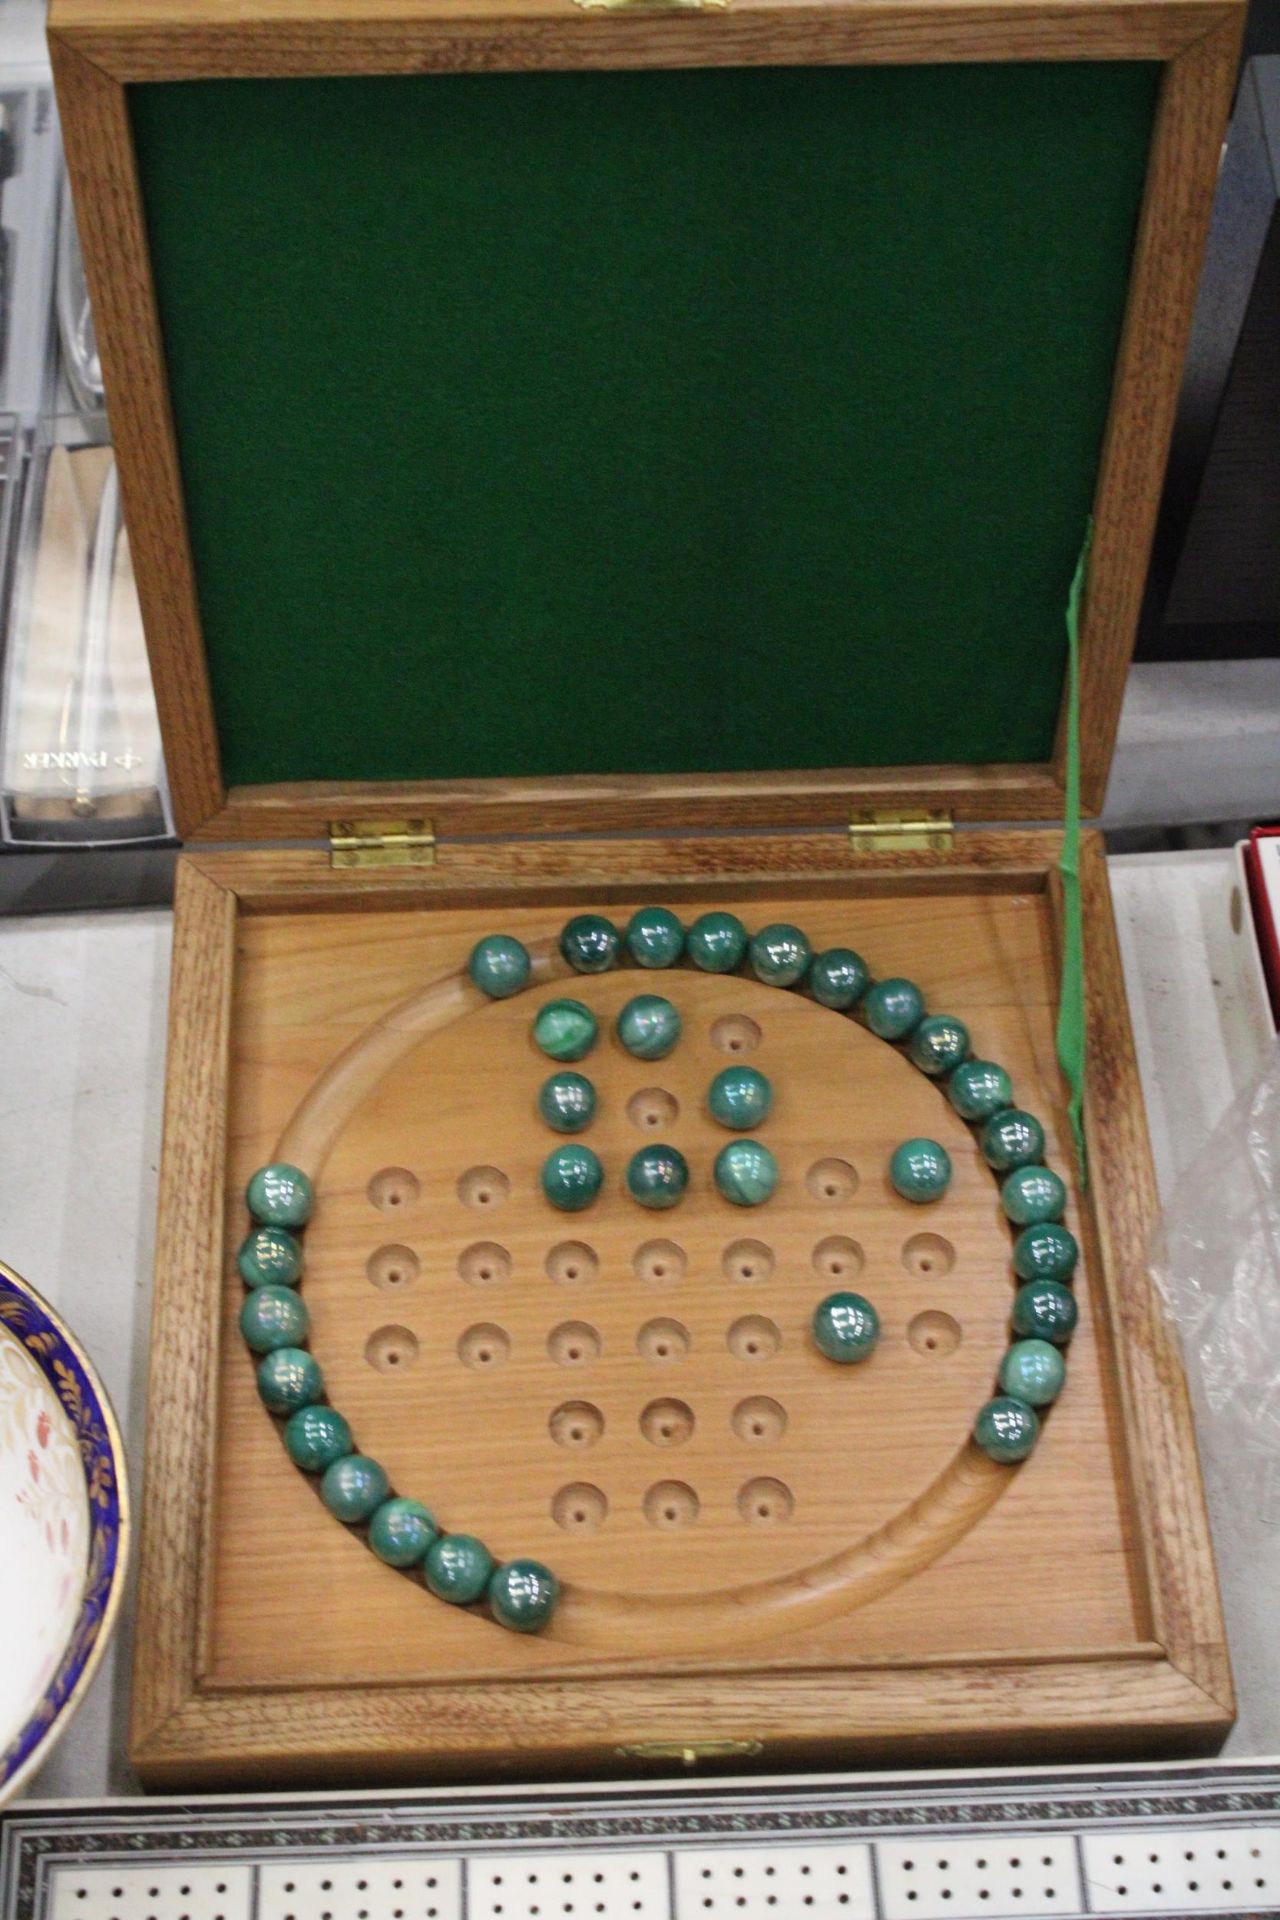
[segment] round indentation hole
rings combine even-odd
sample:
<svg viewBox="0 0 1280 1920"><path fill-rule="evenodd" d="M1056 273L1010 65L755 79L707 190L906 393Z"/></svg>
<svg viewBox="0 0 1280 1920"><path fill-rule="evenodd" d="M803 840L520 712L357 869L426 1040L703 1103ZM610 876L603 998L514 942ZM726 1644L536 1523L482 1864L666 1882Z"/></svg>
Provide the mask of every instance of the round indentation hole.
<svg viewBox="0 0 1280 1920"><path fill-rule="evenodd" d="M652 1486L644 1496L643 1511L648 1522L655 1527L669 1529L693 1523L699 1514L700 1504L697 1494L689 1484L676 1481L663 1481Z"/></svg>
<svg viewBox="0 0 1280 1920"><path fill-rule="evenodd" d="M655 1446L676 1446L685 1443L693 1434L695 1423L693 1411L687 1404L677 1399L664 1398L653 1401L642 1411L639 1421L640 1430L645 1439Z"/></svg>
<svg viewBox="0 0 1280 1920"><path fill-rule="evenodd" d="M736 1014L719 1017L711 1026L710 1035L713 1044L722 1051L733 1056L741 1056L751 1052L761 1044L762 1032L757 1022L746 1015Z"/></svg>
<svg viewBox="0 0 1280 1920"><path fill-rule="evenodd" d="M750 1524L761 1525L779 1524L789 1519L794 1509L794 1498L789 1488L777 1478L763 1477L748 1481L739 1491L737 1505L741 1517Z"/></svg>
<svg viewBox="0 0 1280 1920"><path fill-rule="evenodd" d="M585 1450L595 1444L603 1435L605 1423L601 1411L592 1404L581 1401L569 1401L558 1406L549 1417L548 1428L552 1440L558 1445L570 1450Z"/></svg>
<svg viewBox="0 0 1280 1920"><path fill-rule="evenodd" d="M373 1175L367 1189L368 1198L375 1208L390 1213L407 1211L416 1201L420 1192L420 1183L413 1173L403 1167L385 1167Z"/></svg>
<svg viewBox="0 0 1280 1920"><path fill-rule="evenodd" d="M561 1324L552 1330L547 1339L547 1350L551 1358L559 1364L567 1366L582 1366L597 1358L601 1350L601 1339L597 1330L586 1322L570 1321Z"/></svg>
<svg viewBox="0 0 1280 1920"><path fill-rule="evenodd" d="M478 1370L492 1370L509 1358L511 1342L508 1334L501 1328L491 1323L479 1323L467 1329L459 1339L457 1350L460 1360L466 1365Z"/></svg>
<svg viewBox="0 0 1280 1920"><path fill-rule="evenodd" d="M853 1166L845 1160L833 1157L820 1160L811 1167L806 1176L806 1185L811 1195L825 1204L836 1204L849 1201L858 1189L859 1177Z"/></svg>
<svg viewBox="0 0 1280 1920"><path fill-rule="evenodd" d="M772 1357L781 1346L781 1335L777 1324L763 1315L748 1315L740 1318L730 1326L727 1336L728 1349L738 1358L749 1361L759 1361Z"/></svg>
<svg viewBox="0 0 1280 1920"><path fill-rule="evenodd" d="M458 1259L457 1268L460 1277L470 1285L485 1286L498 1284L511 1278L512 1263L510 1253L499 1244L487 1242L477 1242L465 1249Z"/></svg>
<svg viewBox="0 0 1280 1920"><path fill-rule="evenodd" d="M602 1525L608 1514L608 1499L601 1489L586 1483L576 1483L561 1488L555 1495L551 1503L552 1518L560 1528L568 1532L588 1532L596 1530Z"/></svg>
<svg viewBox="0 0 1280 1920"><path fill-rule="evenodd" d="M788 1417L783 1406L774 1399L764 1396L752 1396L741 1401L735 1408L731 1417L732 1429L739 1438L749 1443L768 1443L780 1440L787 1429Z"/></svg>
<svg viewBox="0 0 1280 1920"><path fill-rule="evenodd" d="M410 1248L398 1244L390 1244L377 1249L366 1261L366 1271L372 1284L382 1290L396 1290L408 1286L417 1278L421 1267L418 1258Z"/></svg>
<svg viewBox="0 0 1280 1920"><path fill-rule="evenodd" d="M460 1177L457 1187L458 1196L464 1205L480 1211L491 1210L501 1204L509 1196L510 1184L508 1176L498 1168L490 1166L477 1166L469 1169Z"/></svg>
<svg viewBox="0 0 1280 1920"><path fill-rule="evenodd" d="M951 1243L939 1235L932 1233L920 1233L910 1237L904 1244L901 1257L907 1271L918 1277L929 1278L945 1277L953 1270L955 1263L955 1250Z"/></svg>
<svg viewBox="0 0 1280 1920"><path fill-rule="evenodd" d="M365 1355L367 1362L377 1370L390 1373L407 1370L418 1359L419 1343L417 1337L409 1328L399 1325L386 1325L376 1330L366 1342Z"/></svg>
<svg viewBox="0 0 1280 1920"><path fill-rule="evenodd" d="M674 1319L656 1318L645 1323L637 1334L636 1347L641 1356L656 1363L667 1363L682 1358L689 1350L690 1336L686 1327Z"/></svg>
<svg viewBox="0 0 1280 1920"><path fill-rule="evenodd" d="M936 1310L927 1310L915 1316L908 1325L907 1335L909 1343L915 1351L927 1356L944 1357L954 1352L961 1343L962 1331L959 1322L947 1313Z"/></svg>
<svg viewBox="0 0 1280 1920"><path fill-rule="evenodd" d="M640 1245L633 1257L632 1266L637 1278L647 1283L657 1285L674 1284L682 1279L687 1269L687 1258L683 1249L671 1240L653 1240Z"/></svg>
<svg viewBox="0 0 1280 1920"><path fill-rule="evenodd" d="M591 1247L579 1241L565 1241L553 1246L546 1257L545 1270L549 1278L558 1283L571 1285L582 1284L596 1279L599 1268L598 1256Z"/></svg>
<svg viewBox="0 0 1280 1920"><path fill-rule="evenodd" d="M679 1117L679 1103L671 1093L662 1088L647 1088L636 1092L627 1100L626 1113L631 1123L643 1132L656 1134L659 1130L670 1126Z"/></svg>
<svg viewBox="0 0 1280 1920"><path fill-rule="evenodd" d="M815 1245L810 1259L814 1270L821 1278L845 1286L861 1273L865 1264L864 1250L848 1236L835 1235L826 1237Z"/></svg>
<svg viewBox="0 0 1280 1920"><path fill-rule="evenodd" d="M759 1240L742 1239L734 1242L725 1248L721 1260L722 1270L728 1279L750 1284L768 1280L774 1271L775 1259L772 1249Z"/></svg>

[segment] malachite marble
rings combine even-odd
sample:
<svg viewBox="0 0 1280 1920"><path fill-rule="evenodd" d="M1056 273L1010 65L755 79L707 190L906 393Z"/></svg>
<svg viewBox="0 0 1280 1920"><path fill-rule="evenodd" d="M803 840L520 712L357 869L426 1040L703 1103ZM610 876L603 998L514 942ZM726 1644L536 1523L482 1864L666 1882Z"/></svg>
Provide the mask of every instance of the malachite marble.
<svg viewBox="0 0 1280 1920"><path fill-rule="evenodd" d="M240 1330L248 1346L256 1353L265 1354L279 1348L301 1346L308 1334L309 1318L306 1306L296 1291L287 1287L264 1285L249 1292L244 1298L239 1317Z"/></svg>
<svg viewBox="0 0 1280 1920"><path fill-rule="evenodd" d="M499 1566L490 1578L487 1589L487 1598L493 1618L504 1627L516 1632L531 1633L541 1630L551 1619L559 1594L558 1582L553 1574L542 1564L529 1559L517 1559Z"/></svg>
<svg viewBox="0 0 1280 1920"><path fill-rule="evenodd" d="M1024 1282L1041 1279L1069 1282L1079 1261L1079 1245L1069 1230L1057 1224L1040 1224L1028 1228L1017 1234L1013 1249L1013 1263L1016 1274Z"/></svg>
<svg viewBox="0 0 1280 1920"><path fill-rule="evenodd" d="M616 1021L617 1038L626 1051L638 1059L653 1061L664 1059L674 1050L680 1039L682 1028L681 1016L672 1002L660 995L646 993L634 996L621 1008Z"/></svg>
<svg viewBox="0 0 1280 1920"><path fill-rule="evenodd" d="M628 955L635 965L651 969L674 967L683 955L685 944L685 930L677 916L667 908L657 906L639 909L631 918L624 933L624 942Z"/></svg>
<svg viewBox="0 0 1280 1920"><path fill-rule="evenodd" d="M554 1149L546 1158L540 1175L543 1193L552 1206L563 1212L579 1212L590 1206L599 1195L603 1182L603 1166L598 1156L589 1148L579 1145L566 1145Z"/></svg>
<svg viewBox="0 0 1280 1920"><path fill-rule="evenodd" d="M890 1161L889 1172L892 1185L901 1197L916 1204L930 1203L941 1198L947 1190L952 1176L951 1160L944 1147L932 1139L917 1137L903 1142L894 1152Z"/></svg>
<svg viewBox="0 0 1280 1920"><path fill-rule="evenodd" d="M1078 1322L1078 1307L1072 1292L1058 1280L1035 1280L1022 1285L1015 1297L1012 1314L1012 1330L1021 1338L1034 1338L1060 1345L1070 1340Z"/></svg>
<svg viewBox="0 0 1280 1920"><path fill-rule="evenodd" d="M561 1071L552 1074L545 1080L538 1093L538 1111L543 1121L557 1133L571 1134L580 1132L590 1125L597 1110L597 1095L592 1082L583 1075L570 1071Z"/></svg>
<svg viewBox="0 0 1280 1920"><path fill-rule="evenodd" d="M1009 1108L991 1115L983 1125L980 1137L980 1149L988 1165L999 1174L1041 1162L1045 1148L1045 1130L1033 1115L1015 1108Z"/></svg>
<svg viewBox="0 0 1280 1920"><path fill-rule="evenodd" d="M307 1175L299 1169L286 1163L272 1163L253 1173L246 1190L246 1204L254 1220L261 1225L294 1229L304 1226L310 1218L314 1203L312 1184Z"/></svg>
<svg viewBox="0 0 1280 1920"><path fill-rule="evenodd" d="M510 935L496 934L481 939L473 949L468 962L468 971L473 984L491 999L503 999L518 993L528 984L531 972L531 958L524 944Z"/></svg>
<svg viewBox="0 0 1280 1920"><path fill-rule="evenodd" d="M592 1011L581 1001L569 998L558 998L545 1003L535 1014L532 1025L532 1035L535 1045L550 1058L563 1063L575 1062L586 1056L595 1045L598 1034L598 1024Z"/></svg>
<svg viewBox="0 0 1280 1920"><path fill-rule="evenodd" d="M1043 1339L1033 1337L1017 1341L1006 1351L999 1371L999 1384L1001 1392L1036 1409L1051 1404L1062 1391L1066 1375L1065 1361L1057 1346Z"/></svg>
<svg viewBox="0 0 1280 1920"><path fill-rule="evenodd" d="M256 1376L259 1396L268 1411L279 1416L289 1415L323 1399L324 1383L321 1369L312 1355L303 1348L286 1346L269 1351L259 1363Z"/></svg>
<svg viewBox="0 0 1280 1920"><path fill-rule="evenodd" d="M771 923L750 937L748 952L750 967L762 984L786 988L799 984L805 977L813 957L811 944L801 929L790 923Z"/></svg>
<svg viewBox="0 0 1280 1920"><path fill-rule="evenodd" d="M993 1460L1002 1464L1015 1464L1027 1458L1035 1446L1039 1431L1039 1422L1033 1409L1023 1401L1007 1396L998 1396L987 1402L981 1409L974 1424L973 1437L979 1447Z"/></svg>
<svg viewBox="0 0 1280 1920"><path fill-rule="evenodd" d="M983 1060L971 1060L961 1064L952 1072L947 1083L947 1091L953 1107L960 1117L971 1122L982 1121L1012 1104L1013 1093L1010 1078L1006 1071L995 1063Z"/></svg>
<svg viewBox="0 0 1280 1920"><path fill-rule="evenodd" d="M706 1105L712 1118L720 1125L735 1131L749 1131L762 1124L770 1112L773 1097L771 1083L762 1072L749 1066L729 1066L717 1073L709 1085Z"/></svg>
<svg viewBox="0 0 1280 1920"><path fill-rule="evenodd" d="M639 1205L654 1210L666 1210L678 1204L687 1190L689 1179L689 1168L684 1156L675 1147L655 1142L638 1149L628 1163L625 1176L626 1190Z"/></svg>
<svg viewBox="0 0 1280 1920"><path fill-rule="evenodd" d="M349 1424L337 1410L328 1406L312 1405L299 1410L288 1419L283 1430L283 1440L290 1458L297 1467L311 1474L322 1473L336 1461L352 1453L353 1441Z"/></svg>
<svg viewBox="0 0 1280 1920"><path fill-rule="evenodd" d="M482 1542L472 1535L446 1533L431 1543L425 1556L424 1575L427 1586L438 1598L459 1605L473 1604L484 1595L495 1570L494 1559Z"/></svg>
<svg viewBox="0 0 1280 1920"><path fill-rule="evenodd" d="M967 1056L970 1049L970 1035L964 1023L949 1015L933 1015L923 1018L912 1034L908 1046L908 1055L913 1064L928 1076L936 1078L950 1074Z"/></svg>
<svg viewBox="0 0 1280 1920"><path fill-rule="evenodd" d="M321 1499L331 1515L347 1524L364 1523L389 1496L388 1475L379 1463L365 1455L353 1453L336 1460L325 1469L320 1486Z"/></svg>
<svg viewBox="0 0 1280 1920"><path fill-rule="evenodd" d="M561 956L574 971L584 974L600 974L613 968L618 964L622 949L622 937L613 922L601 915L583 914L573 917L563 928L559 943Z"/></svg>
<svg viewBox="0 0 1280 1920"><path fill-rule="evenodd" d="M242 1243L237 1258L238 1269L245 1286L255 1288L269 1284L288 1286L296 1285L303 1273L303 1253L300 1241L285 1228L256 1227Z"/></svg>
<svg viewBox="0 0 1280 1920"><path fill-rule="evenodd" d="M738 1206L753 1207L766 1203L776 1190L779 1174L776 1159L768 1148L755 1140L734 1140L725 1145L716 1156L713 1168L714 1184L723 1198Z"/></svg>
<svg viewBox="0 0 1280 1920"><path fill-rule="evenodd" d="M1056 1222L1064 1211L1067 1200L1067 1190L1064 1182L1056 1172L1044 1166L1030 1166L1017 1169L1007 1175L1001 1184L1001 1204L1006 1215L1012 1223L1019 1228Z"/></svg>
<svg viewBox="0 0 1280 1920"><path fill-rule="evenodd" d="M926 1012L924 996L915 984L903 978L890 978L876 983L867 990L862 999L862 1012L869 1028L879 1038L893 1042L905 1040L922 1020Z"/></svg>
<svg viewBox="0 0 1280 1920"><path fill-rule="evenodd" d="M421 1502L407 1498L393 1497L382 1501L369 1518L369 1544L374 1553L389 1566L404 1569L420 1563L440 1531L432 1514Z"/></svg>
<svg viewBox="0 0 1280 1920"><path fill-rule="evenodd" d="M826 1358L842 1364L851 1364L863 1361L872 1353L880 1337L879 1316L870 1301L856 1292L840 1291L827 1296L814 1310L811 1326L815 1344Z"/></svg>
<svg viewBox="0 0 1280 1920"><path fill-rule="evenodd" d="M686 953L691 962L701 970L713 973L728 973L741 965L747 950L748 938L746 929L736 915L723 911L709 911L695 920L688 930L686 938Z"/></svg>
<svg viewBox="0 0 1280 1920"><path fill-rule="evenodd" d="M807 985L815 1000L821 1005L830 1009L844 1011L851 1009L860 1001L870 983L870 973L865 961L852 949L838 947L825 950L814 957L810 966Z"/></svg>

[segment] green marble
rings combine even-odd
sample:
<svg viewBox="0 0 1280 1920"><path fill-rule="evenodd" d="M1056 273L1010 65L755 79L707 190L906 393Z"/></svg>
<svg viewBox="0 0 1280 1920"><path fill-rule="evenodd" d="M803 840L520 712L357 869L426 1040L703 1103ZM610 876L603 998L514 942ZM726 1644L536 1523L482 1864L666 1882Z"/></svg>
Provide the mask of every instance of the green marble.
<svg viewBox="0 0 1280 1920"><path fill-rule="evenodd" d="M757 1069L747 1066L729 1066L717 1073L710 1084L707 1097L708 1112L718 1124L736 1131L749 1131L762 1123L769 1114L772 1103L772 1087L766 1076Z"/></svg>
<svg viewBox="0 0 1280 1920"><path fill-rule="evenodd" d="M288 1286L296 1285L303 1273L303 1256L301 1242L286 1229L271 1227L256 1227L241 1245L237 1258L237 1266L246 1287L253 1288L268 1284Z"/></svg>
<svg viewBox="0 0 1280 1920"><path fill-rule="evenodd" d="M589 1126L596 1112L597 1096L592 1082L583 1075L570 1071L562 1071L549 1075L538 1092L538 1111L544 1122L556 1132L568 1134L577 1133Z"/></svg>
<svg viewBox="0 0 1280 1920"><path fill-rule="evenodd" d="M702 970L714 973L729 973L741 964L747 950L748 936L743 923L733 914L722 911L710 911L700 916L689 928L686 937L686 952L693 964Z"/></svg>
<svg viewBox="0 0 1280 1920"><path fill-rule="evenodd" d="M996 1172L1004 1173L1040 1162L1045 1148L1045 1134L1040 1122L1031 1114L1015 1108L1008 1108L989 1117L983 1125L980 1136L980 1149L988 1165Z"/></svg>
<svg viewBox="0 0 1280 1920"><path fill-rule="evenodd" d="M676 965L684 952L686 931L677 916L667 908L657 906L642 908L632 915L624 934L624 941L629 957L638 966L653 969L667 968Z"/></svg>
<svg viewBox="0 0 1280 1920"><path fill-rule="evenodd" d="M1044 1224L1057 1221L1066 1207L1067 1190L1064 1182L1057 1173L1043 1166L1028 1166L1016 1169L1004 1178L1001 1188L1001 1204L1006 1215L1015 1226L1024 1227Z"/></svg>
<svg viewBox="0 0 1280 1920"><path fill-rule="evenodd" d="M249 1347L256 1353L266 1354L278 1348L300 1346L306 1339L309 1327L309 1316L306 1306L296 1291L290 1288L268 1284L250 1291L244 1298L239 1319L241 1333Z"/></svg>
<svg viewBox="0 0 1280 1920"><path fill-rule="evenodd" d="M336 1460L326 1468L321 1481L320 1494L324 1505L333 1516L347 1524L358 1524L367 1520L388 1497L389 1487L387 1474L379 1463L362 1454L352 1453Z"/></svg>
<svg viewBox="0 0 1280 1920"><path fill-rule="evenodd" d="M440 1531L431 1512L417 1500L393 1497L383 1501L372 1514L369 1521L369 1544L374 1553L388 1565L403 1569L420 1563Z"/></svg>
<svg viewBox="0 0 1280 1920"><path fill-rule="evenodd" d="M548 1002L538 1009L532 1024L532 1035L535 1045L550 1058L565 1063L576 1062L590 1052L598 1037L598 1026L594 1013L583 1003L575 999L559 998Z"/></svg>
<svg viewBox="0 0 1280 1920"><path fill-rule="evenodd" d="M684 1156L675 1148L665 1144L656 1143L642 1147L635 1152L628 1163L625 1176L626 1186L630 1196L642 1206L655 1210L666 1210L678 1204L687 1189L689 1178L689 1168Z"/></svg>
<svg viewBox="0 0 1280 1920"><path fill-rule="evenodd" d="M879 1038L890 1041L899 1041L908 1037L925 1015L925 1001L920 989L913 983L903 978L891 978L876 983L867 990L862 999L862 1012L871 1031Z"/></svg>
<svg viewBox="0 0 1280 1920"><path fill-rule="evenodd" d="M843 1011L854 1007L864 994L870 981L869 969L861 956L851 949L838 947L825 950L814 957L809 969L808 986L815 1000L824 1007Z"/></svg>
<svg viewBox="0 0 1280 1920"><path fill-rule="evenodd" d="M717 1155L713 1167L714 1183L720 1194L735 1205L753 1207L767 1202L775 1191L779 1177L776 1159L767 1147L754 1140L735 1140L723 1147Z"/></svg>
<svg viewBox="0 0 1280 1920"><path fill-rule="evenodd" d="M930 1139L916 1137L903 1142L892 1154L889 1170L892 1185L901 1197L918 1205L940 1200L948 1188L952 1173L951 1157L939 1143Z"/></svg>
<svg viewBox="0 0 1280 1920"><path fill-rule="evenodd" d="M520 992L529 982L531 970L530 954L522 942L508 935L497 934L485 937L473 948L468 964L468 971L473 984L490 998L503 999Z"/></svg>
<svg viewBox="0 0 1280 1920"><path fill-rule="evenodd" d="M615 925L608 918L593 914L582 914L569 919L562 931L559 942L560 954L574 971L584 974L600 974L617 966L622 948L622 939Z"/></svg>
<svg viewBox="0 0 1280 1920"><path fill-rule="evenodd" d="M1057 1346L1041 1338L1026 1338L1016 1342L1006 1351L999 1373L999 1385L1003 1393L1037 1409L1050 1404L1059 1396L1065 1382L1066 1372L1065 1361Z"/></svg>
<svg viewBox="0 0 1280 1920"><path fill-rule="evenodd" d="M301 1408L288 1419L283 1430L283 1438L286 1450L295 1465L308 1473L321 1473L337 1460L352 1453L353 1441L349 1424L337 1410L329 1406L314 1405Z"/></svg>
<svg viewBox="0 0 1280 1920"><path fill-rule="evenodd" d="M799 928L789 923L772 923L751 936L748 949L750 965L757 978L764 984L780 987L790 987L803 980L813 957L810 941Z"/></svg>
<svg viewBox="0 0 1280 1920"><path fill-rule="evenodd" d="M1013 1263L1016 1274L1024 1282L1040 1279L1068 1282L1074 1273L1079 1257L1079 1245L1069 1230L1057 1224L1041 1224L1027 1228L1016 1236L1013 1249Z"/></svg>
<svg viewBox="0 0 1280 1920"><path fill-rule="evenodd" d="M947 1091L953 1107L962 1118L971 1122L983 1120L1012 1104L1012 1084L1006 1071L995 1063L983 1060L970 1060L959 1065L951 1074L947 1084Z"/></svg>
<svg viewBox="0 0 1280 1920"><path fill-rule="evenodd" d="M948 1015L933 1015L925 1017L912 1033L908 1046L908 1056L914 1065L928 1076L936 1078L949 1074L967 1057L970 1047L970 1035L964 1023Z"/></svg>
<svg viewBox="0 0 1280 1920"><path fill-rule="evenodd" d="M485 1593L495 1570L495 1563L487 1548L472 1535L446 1533L431 1543L425 1558L424 1573L426 1585L438 1597L453 1604L464 1605L477 1601Z"/></svg>
<svg viewBox="0 0 1280 1920"><path fill-rule="evenodd" d="M579 1145L567 1145L553 1149L545 1161L541 1173L541 1182L543 1193L552 1206L563 1212L577 1212L589 1207L597 1198L603 1182L603 1166L598 1156L589 1148Z"/></svg>
<svg viewBox="0 0 1280 1920"><path fill-rule="evenodd" d="M324 1390L322 1371L313 1356L303 1348L287 1346L274 1349L265 1355L258 1366L256 1378L260 1398L269 1412L282 1417L322 1400Z"/></svg>
<svg viewBox="0 0 1280 1920"><path fill-rule="evenodd" d="M510 1630L526 1633L536 1632L546 1625L553 1613L559 1594L558 1582L548 1568L530 1559L517 1559L498 1567L488 1582L487 1596L493 1619Z"/></svg>
<svg viewBox="0 0 1280 1920"><path fill-rule="evenodd" d="M253 1173L246 1190L246 1204L255 1221L261 1225L294 1229L304 1226L311 1216L314 1200L312 1185L307 1175L288 1163L272 1163Z"/></svg>
<svg viewBox="0 0 1280 1920"><path fill-rule="evenodd" d="M1012 1315L1013 1331L1021 1338L1036 1338L1060 1345L1069 1341L1077 1325L1078 1311L1076 1300L1068 1288L1059 1281L1039 1280L1023 1284L1015 1298Z"/></svg>
<svg viewBox="0 0 1280 1920"><path fill-rule="evenodd" d="M682 1027L681 1017L675 1006L663 996L645 993L635 996L626 1002L617 1016L616 1029L618 1040L628 1053L639 1059L653 1061L664 1059L673 1051L680 1039Z"/></svg>
<svg viewBox="0 0 1280 1920"><path fill-rule="evenodd" d="M1030 1406L1015 1398L1000 1396L988 1401L980 1410L973 1427L973 1437L979 1447L993 1460L1002 1464L1012 1464L1024 1460L1034 1448L1039 1432L1039 1420Z"/></svg>
<svg viewBox="0 0 1280 1920"><path fill-rule="evenodd" d="M875 1348L880 1336L879 1316L870 1302L857 1292L839 1291L826 1297L814 1311L811 1324L815 1344L826 1358L844 1364L857 1363L867 1358Z"/></svg>

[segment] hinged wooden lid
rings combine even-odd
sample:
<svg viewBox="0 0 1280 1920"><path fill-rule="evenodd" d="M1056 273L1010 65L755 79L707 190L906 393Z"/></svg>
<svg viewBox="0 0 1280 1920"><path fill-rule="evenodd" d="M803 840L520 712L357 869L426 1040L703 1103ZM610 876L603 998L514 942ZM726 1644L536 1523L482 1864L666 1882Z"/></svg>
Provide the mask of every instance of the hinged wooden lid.
<svg viewBox="0 0 1280 1920"><path fill-rule="evenodd" d="M709 11L586 11L565 0L54 0L50 40L176 808L183 833L270 838L320 834L333 819L426 817L438 833L839 823L866 806L951 809L959 818L1036 819L1059 812L1065 597L1090 510L1096 519L1080 656L1084 806L1101 806L1127 670L1239 38L1236 0L746 0Z"/></svg>

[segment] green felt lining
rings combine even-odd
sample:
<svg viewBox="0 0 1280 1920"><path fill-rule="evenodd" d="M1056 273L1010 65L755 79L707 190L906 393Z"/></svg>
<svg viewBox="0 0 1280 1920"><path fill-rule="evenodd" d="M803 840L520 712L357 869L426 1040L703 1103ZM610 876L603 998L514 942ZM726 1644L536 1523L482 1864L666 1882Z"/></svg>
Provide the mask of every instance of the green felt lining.
<svg viewBox="0 0 1280 1920"><path fill-rule="evenodd" d="M1155 64L1072 64L429 76L139 84L129 94L227 782L1045 760L1051 751L1066 661L1062 608L1092 497L1159 78Z"/></svg>

